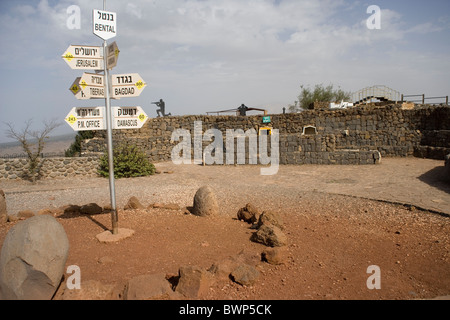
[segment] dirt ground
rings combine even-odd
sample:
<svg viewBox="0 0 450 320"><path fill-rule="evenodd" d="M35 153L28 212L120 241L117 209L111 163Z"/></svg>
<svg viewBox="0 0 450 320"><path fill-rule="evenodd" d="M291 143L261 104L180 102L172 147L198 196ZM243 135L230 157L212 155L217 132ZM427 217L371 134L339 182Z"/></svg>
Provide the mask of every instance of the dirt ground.
<svg viewBox="0 0 450 320"><path fill-rule="evenodd" d="M242 254L252 259L261 274L253 286L242 286L231 281L217 281L201 299L263 300L426 299L450 295L450 185L440 179L443 163L439 161L409 158L405 159L384 159L381 165L373 166L281 166L277 175L266 177L259 175L259 166L217 166L175 165L169 162L155 165L162 173L150 177L116 180L118 208L122 208L130 196L135 196L146 206L151 203L177 203L182 207L191 206L196 189L208 183L216 193L221 213L213 217L197 217L180 210L155 209L139 210L119 210L119 227L135 230L134 236L116 243L106 244L98 241L95 236L111 227L110 214L88 215L56 215L69 237L70 249L67 265L80 266L82 281L97 280L103 283L119 285L138 275L158 273L177 274L180 266L193 265L207 269L214 263ZM100 178L42 181L34 185L23 182L0 182L0 188L5 191L9 213L13 214L26 208L36 211L71 204L80 205L95 202L102 206L107 205L109 196L108 181ZM237 210L249 202L262 210L277 211L284 219L288 256L283 265L272 265L258 260L266 246L250 241L253 231L248 224L236 219ZM366 271L373 264L380 268L381 289L368 290L367 280L371 274ZM17 221L0 226L0 244L7 232Z"/></svg>

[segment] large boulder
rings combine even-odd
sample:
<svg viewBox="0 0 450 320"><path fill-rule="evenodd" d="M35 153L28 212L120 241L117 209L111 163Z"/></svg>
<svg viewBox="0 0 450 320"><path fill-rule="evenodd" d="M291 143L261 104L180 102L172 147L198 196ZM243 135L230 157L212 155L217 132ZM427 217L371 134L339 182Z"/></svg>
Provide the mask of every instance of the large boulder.
<svg viewBox="0 0 450 320"><path fill-rule="evenodd" d="M3 190L0 189L0 223L4 223L8 221L7 209L6 204L6 198L4 193Z"/></svg>
<svg viewBox="0 0 450 320"><path fill-rule="evenodd" d="M19 223L11 228L4 240L0 256L0 294L3 299L12 300L48 300L52 298L61 281L69 251L69 242L66 234L62 226L54 217L47 215L42 215L33 217Z"/></svg>
<svg viewBox="0 0 450 320"><path fill-rule="evenodd" d="M192 214L199 216L204 216L217 215L219 211L218 205L215 194L209 186L202 186L196 193L194 199L193 210Z"/></svg>

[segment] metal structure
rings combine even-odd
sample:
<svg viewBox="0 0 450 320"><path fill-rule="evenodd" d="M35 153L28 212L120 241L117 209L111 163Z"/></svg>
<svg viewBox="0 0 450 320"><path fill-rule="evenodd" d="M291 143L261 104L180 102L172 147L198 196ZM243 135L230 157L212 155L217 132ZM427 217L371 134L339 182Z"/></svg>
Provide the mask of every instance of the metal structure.
<svg viewBox="0 0 450 320"><path fill-rule="evenodd" d="M223 113L235 112L236 114L237 115L246 116L247 111L260 111L264 113L264 115L267 115L267 110L258 108L248 107L243 104L241 106L237 108L219 111L207 112L207 115L214 114L220 115L218 114Z"/></svg>
<svg viewBox="0 0 450 320"><path fill-rule="evenodd" d="M352 100L355 105L372 102L375 98L376 99L382 102L397 102L402 100L402 95L401 93L386 86L382 85L377 85L365 88L358 91L352 94Z"/></svg>
<svg viewBox="0 0 450 320"><path fill-rule="evenodd" d="M420 102L423 104L425 104L425 100L433 100L437 99L444 100L445 98L445 104L448 105L448 100L449 102L448 96L434 97L425 97L425 94L413 95L404 95L402 94L401 102L405 101L404 98L417 97L415 98L419 97L422 99L408 100L406 101L411 102Z"/></svg>

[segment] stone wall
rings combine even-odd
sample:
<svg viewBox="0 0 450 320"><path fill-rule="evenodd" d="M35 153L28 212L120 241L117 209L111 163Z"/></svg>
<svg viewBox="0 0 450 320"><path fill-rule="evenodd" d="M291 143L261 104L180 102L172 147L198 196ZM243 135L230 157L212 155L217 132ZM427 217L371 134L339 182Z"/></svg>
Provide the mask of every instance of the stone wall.
<svg viewBox="0 0 450 320"><path fill-rule="evenodd" d="M284 164L318 163L331 164L374 163L379 155L386 157L401 157L414 156L429 157L443 160L444 155L450 152L450 108L446 106L416 106L412 109L403 109L401 105L389 105L387 106L370 106L331 110L308 110L300 113L280 114L271 115L270 127L279 130L280 144L280 163ZM220 130L225 137L227 129L241 129L245 131L255 129L258 133L260 128L268 126L262 122L263 115L249 116L213 116L197 115L193 116L170 117L149 119L141 130L116 130L113 135L114 145L126 142L135 144L143 150L153 162L171 160L171 150L180 142L171 142L172 134L177 128L189 130L192 141L191 145L194 146L194 123L201 120L203 132L212 128ZM97 132L95 138L82 144L82 151L85 155L102 153L105 148L105 132ZM307 126L313 127L312 136L303 132Z"/></svg>
<svg viewBox="0 0 450 320"><path fill-rule="evenodd" d="M98 176L97 172L99 165L99 159L96 157L82 157L78 158L48 158L42 159L39 165L40 171L39 179L48 178L58 178L77 177ZM5 179L29 179L28 172L28 163L26 159L0 159L0 180Z"/></svg>
<svg viewBox="0 0 450 320"><path fill-rule="evenodd" d="M382 157L402 157L413 156L443 160L445 156L450 153L450 108L446 106L418 106L406 109L399 105L371 106L332 110L309 110L299 113L269 115L272 123L263 125L263 115L249 116L213 116L197 115L157 118L149 119L141 130L115 130L113 134L114 146L124 143L135 144L144 151L152 162L172 161L172 150L183 141L171 141L173 132L179 128L190 134L191 160L194 160L194 147L200 140L202 153L211 143L213 139L203 139L203 134L209 129L216 129L222 133L223 145L223 163L227 163L226 156L226 139L227 129L247 131L253 129L259 134L261 128L270 127L279 131L279 164L377 164ZM105 131L97 131L94 138L82 142L82 158L55 158L43 159L41 163L41 178L55 178L85 176L96 176L99 163L98 157L106 150ZM15 179L26 178L26 159L16 159L12 160L0 159L0 179ZM244 159L249 164L249 153L256 153L259 164L261 159L259 144L249 147L249 141L247 137ZM236 164L238 157L237 139L235 138L233 160ZM267 157L271 152L271 138L267 140ZM201 130L195 130L195 123L201 124Z"/></svg>

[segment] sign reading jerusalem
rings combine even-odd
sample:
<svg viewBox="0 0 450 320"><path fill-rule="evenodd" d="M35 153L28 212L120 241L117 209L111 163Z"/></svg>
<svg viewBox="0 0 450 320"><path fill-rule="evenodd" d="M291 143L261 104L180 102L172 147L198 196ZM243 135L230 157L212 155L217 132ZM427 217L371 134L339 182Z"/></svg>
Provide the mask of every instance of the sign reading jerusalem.
<svg viewBox="0 0 450 320"><path fill-rule="evenodd" d="M103 48L96 46L71 45L67 48L62 57L71 68L79 70L83 69L86 70L102 70L104 67Z"/></svg>
<svg viewBox="0 0 450 320"><path fill-rule="evenodd" d="M102 39L107 40L116 36L116 28L117 16L115 12L111 12L94 9L93 12L93 33Z"/></svg>

